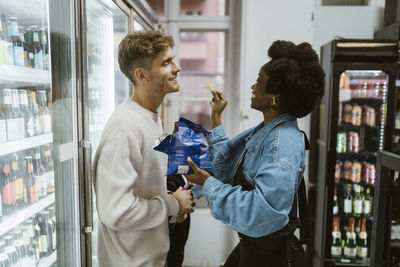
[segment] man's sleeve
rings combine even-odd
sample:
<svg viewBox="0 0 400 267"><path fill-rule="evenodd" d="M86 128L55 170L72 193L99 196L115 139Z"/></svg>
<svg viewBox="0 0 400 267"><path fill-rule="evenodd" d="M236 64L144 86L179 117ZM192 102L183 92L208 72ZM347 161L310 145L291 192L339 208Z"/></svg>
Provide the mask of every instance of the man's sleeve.
<svg viewBox="0 0 400 267"><path fill-rule="evenodd" d="M178 201L172 196L155 196L150 199L145 199L135 195L134 185L136 180L139 179L138 172L142 166L142 162L140 150L138 143L132 138L121 132L116 134L111 141L107 143L102 147L97 164L95 188L96 186L96 197L98 214L102 222L113 230L142 230L156 227L164 222L168 216L172 216L177 214L179 210Z"/></svg>

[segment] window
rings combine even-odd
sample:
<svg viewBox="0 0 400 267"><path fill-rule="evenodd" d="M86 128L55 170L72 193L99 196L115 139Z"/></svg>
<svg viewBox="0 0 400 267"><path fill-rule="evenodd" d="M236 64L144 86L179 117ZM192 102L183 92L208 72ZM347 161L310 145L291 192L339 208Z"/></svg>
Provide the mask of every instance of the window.
<svg viewBox="0 0 400 267"><path fill-rule="evenodd" d="M369 0L322 0L322 6L368 6L369 4Z"/></svg>

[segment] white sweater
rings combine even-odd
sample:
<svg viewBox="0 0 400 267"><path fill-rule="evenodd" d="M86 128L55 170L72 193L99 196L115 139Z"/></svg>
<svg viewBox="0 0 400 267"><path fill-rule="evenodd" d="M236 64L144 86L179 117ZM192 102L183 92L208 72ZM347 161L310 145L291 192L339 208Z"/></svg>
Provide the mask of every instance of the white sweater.
<svg viewBox="0 0 400 267"><path fill-rule="evenodd" d="M178 203L174 197L167 194L165 177L167 163L165 154L152 150L156 140L162 133L161 121L157 114L145 109L135 102L129 99L117 107L105 126L94 160L94 184L96 195L97 210L99 215L97 251L99 266L109 267L138 266L147 266L151 267L164 266L167 253L169 249L169 240L168 217L176 215L179 210Z"/></svg>

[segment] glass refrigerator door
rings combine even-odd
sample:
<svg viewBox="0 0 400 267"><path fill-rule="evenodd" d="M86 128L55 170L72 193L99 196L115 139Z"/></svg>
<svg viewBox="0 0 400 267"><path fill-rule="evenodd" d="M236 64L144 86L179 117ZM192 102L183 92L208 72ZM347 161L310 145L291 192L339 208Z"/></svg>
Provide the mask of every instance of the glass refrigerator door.
<svg viewBox="0 0 400 267"><path fill-rule="evenodd" d="M77 133L76 94L74 31L74 10L73 1L55 0L28 0L23 1L0 1L1 22L0 27L0 178L0 266L80 266L80 255L79 206L77 180Z"/></svg>
<svg viewBox="0 0 400 267"><path fill-rule="evenodd" d="M335 172L333 177L334 191L332 213L332 236L330 246L330 256L335 264L354 264L364 266L369 266L371 231L373 216L372 212L376 171L377 151L383 149L387 96L388 75L382 71L350 70L342 73L340 77L338 111L336 141L336 159Z"/></svg>
<svg viewBox="0 0 400 267"><path fill-rule="evenodd" d="M86 9L87 11L87 47L89 103L89 136L92 143L93 156L99 144L101 134L106 122L117 105L121 103L129 97L129 80L122 73L119 68L118 61L118 46L121 40L128 34L129 28L129 16L121 10L118 6L111 2L107 4L105 2L94 0L88 0ZM92 260L93 266L97 266L97 258L96 253L97 243L97 223L98 219L95 204L93 210L94 228L92 238L93 255Z"/></svg>

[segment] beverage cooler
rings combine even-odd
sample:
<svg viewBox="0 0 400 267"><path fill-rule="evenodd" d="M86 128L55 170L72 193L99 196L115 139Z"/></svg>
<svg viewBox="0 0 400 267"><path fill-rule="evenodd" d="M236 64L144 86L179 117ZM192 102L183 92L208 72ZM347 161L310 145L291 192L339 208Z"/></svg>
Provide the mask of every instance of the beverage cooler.
<svg viewBox="0 0 400 267"><path fill-rule="evenodd" d="M395 88L396 62L398 55L398 43L393 41L359 40L335 40L321 47L321 62L325 72L325 93L318 106L312 114L312 145L310 159L310 175L317 178L317 201L315 213L314 246L313 266L370 266L371 250L371 243L376 241L372 227L375 214L374 200L377 196L375 191L377 150L391 150L395 109Z"/></svg>
<svg viewBox="0 0 400 267"><path fill-rule="evenodd" d="M92 205L91 158L97 147L103 126L115 107L129 96L130 89L128 81L119 70L117 59L118 44L129 31L136 15L135 6L131 1L84 0L36 0L8 1L0 0L0 201L0 266L92 266L92 259L96 258L94 253L96 237L94 228L96 220ZM135 21L148 29L151 24L144 23L142 11L142 20Z"/></svg>

